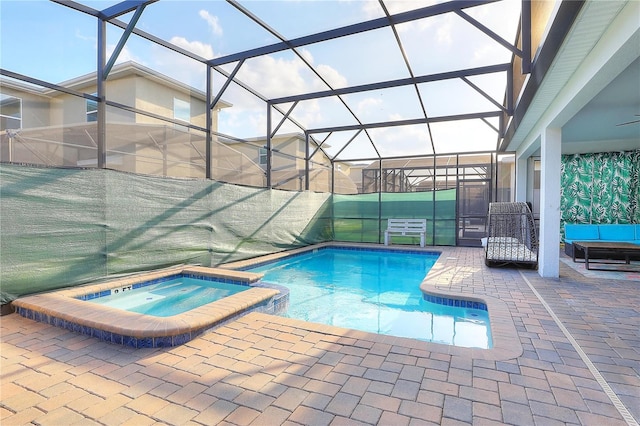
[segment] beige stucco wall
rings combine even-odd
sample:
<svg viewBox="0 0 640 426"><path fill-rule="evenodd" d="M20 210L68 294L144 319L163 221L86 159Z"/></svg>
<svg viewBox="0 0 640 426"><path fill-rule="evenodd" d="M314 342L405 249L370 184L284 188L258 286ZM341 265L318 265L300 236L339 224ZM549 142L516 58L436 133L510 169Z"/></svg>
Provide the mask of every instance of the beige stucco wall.
<svg viewBox="0 0 640 426"><path fill-rule="evenodd" d="M291 190L304 190L305 160L306 153L304 136L300 134L275 136L271 141L273 151L271 182L275 188ZM331 171L330 160L321 151L317 151L313 158L314 162L310 163L309 184L309 190L320 192L331 192ZM255 138L245 142L228 142L224 145L243 156L243 161L249 160L255 167L259 167L263 174L267 167L259 165L259 154L260 148L266 146L266 139ZM335 171L335 192L349 194L358 192L356 183L350 179L349 174L351 165L347 163L335 163L341 167ZM249 178L244 179L239 176L232 181L243 184L255 185L256 178L249 184ZM227 167L238 167L240 163L236 159L234 164L227 163ZM311 145L311 153L315 149L315 145ZM214 149L214 163L216 160L216 153Z"/></svg>
<svg viewBox="0 0 640 426"><path fill-rule="evenodd" d="M44 127L50 125L49 111L50 107L50 98L46 96L32 93L3 85L0 90L4 94L22 99L22 128Z"/></svg>
<svg viewBox="0 0 640 426"><path fill-rule="evenodd" d="M279 189L296 190L301 191L305 190L303 177L305 171L290 171L288 172L274 172L272 181L284 182L276 187ZM331 192L332 188L331 182L332 178L331 171L326 169L317 169L309 171L309 190L316 192ZM357 194L358 190L355 183L344 173L336 170L335 175L335 179L334 192L340 194Z"/></svg>

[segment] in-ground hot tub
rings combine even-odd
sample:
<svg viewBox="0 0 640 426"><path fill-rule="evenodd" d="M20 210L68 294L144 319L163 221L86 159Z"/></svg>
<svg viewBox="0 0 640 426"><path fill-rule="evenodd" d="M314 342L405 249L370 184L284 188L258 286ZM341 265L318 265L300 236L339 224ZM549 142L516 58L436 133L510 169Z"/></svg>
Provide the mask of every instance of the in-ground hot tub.
<svg viewBox="0 0 640 426"><path fill-rule="evenodd" d="M261 274L212 268L187 266L171 268L102 283L23 297L12 302L18 314L27 318L95 337L105 341L139 348L176 346L185 343L209 329L249 312L279 313L287 307L288 293L285 289L260 283ZM154 316L90 302L98 298L114 296L176 278L184 277L248 287L247 289L175 315L167 316Z"/></svg>

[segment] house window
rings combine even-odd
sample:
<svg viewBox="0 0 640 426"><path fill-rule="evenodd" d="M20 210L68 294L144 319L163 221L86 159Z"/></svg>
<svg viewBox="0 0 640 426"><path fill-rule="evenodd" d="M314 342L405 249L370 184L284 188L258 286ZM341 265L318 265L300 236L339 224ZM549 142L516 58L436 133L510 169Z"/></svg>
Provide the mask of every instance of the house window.
<svg viewBox="0 0 640 426"><path fill-rule="evenodd" d="M0 131L8 129L18 129L22 128L22 99L2 93L0 93Z"/></svg>
<svg viewBox="0 0 640 426"><path fill-rule="evenodd" d="M97 101L92 100L87 98L86 103L86 121L89 122L95 122L97 121L98 113L98 106ZM92 95L97 97L97 93L93 93Z"/></svg>
<svg viewBox="0 0 640 426"><path fill-rule="evenodd" d="M259 148L259 165L262 166L266 166L267 162L267 149L263 147L261 148Z"/></svg>
<svg viewBox="0 0 640 426"><path fill-rule="evenodd" d="M176 98L174 98L174 119L182 121L189 123L191 118L190 107L190 103Z"/></svg>

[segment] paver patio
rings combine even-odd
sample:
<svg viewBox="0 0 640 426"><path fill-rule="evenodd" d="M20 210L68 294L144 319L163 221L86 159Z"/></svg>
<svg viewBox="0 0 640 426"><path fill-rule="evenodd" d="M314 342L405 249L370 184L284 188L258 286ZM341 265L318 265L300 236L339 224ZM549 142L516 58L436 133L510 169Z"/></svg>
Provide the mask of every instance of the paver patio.
<svg viewBox="0 0 640 426"><path fill-rule="evenodd" d="M485 267L481 249L443 247L441 268L432 271L426 284L439 291L498 298L506 305L520 341L513 341L518 357L483 356L484 352L321 326L290 319L253 313L227 324L181 346L171 348L137 349L111 344L11 314L0 319L0 422L4 425L31 424L51 425L92 424L235 424L239 425L322 424L490 424L549 425L560 424L615 425L636 424L640 419L640 276L611 274L612 279L585 276L561 261L561 279L543 279L534 271Z"/></svg>

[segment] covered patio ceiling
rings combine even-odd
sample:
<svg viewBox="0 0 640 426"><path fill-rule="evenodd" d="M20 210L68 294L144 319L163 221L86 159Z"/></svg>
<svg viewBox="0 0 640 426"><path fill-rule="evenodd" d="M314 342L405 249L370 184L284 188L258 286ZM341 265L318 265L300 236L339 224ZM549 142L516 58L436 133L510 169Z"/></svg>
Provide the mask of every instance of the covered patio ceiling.
<svg viewBox="0 0 640 426"><path fill-rule="evenodd" d="M513 114L512 93L508 93L513 77L512 58L529 58L529 2L517 0L429 1L234 1L103 1L79 2L55 0L48 7L69 10L75 15L98 18L108 24L103 74L106 80L114 63L133 60L211 95L212 109L220 99L233 105L218 112L218 132L240 138L265 137L294 132L310 134L333 161L340 161L497 150L505 117ZM95 56L80 63L69 76L59 72L57 79L38 70L23 70L3 60L5 68L45 81L65 81L96 69ZM82 18L75 30L75 37L95 36L95 19ZM524 4L524 42L515 46ZM530 64L524 59L522 67L526 73Z"/></svg>

